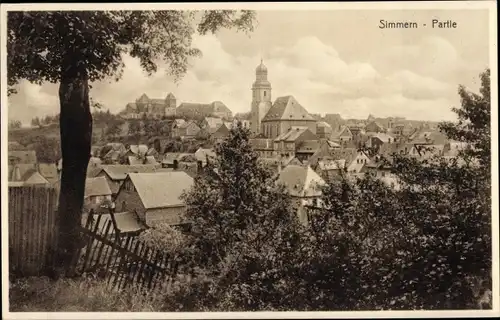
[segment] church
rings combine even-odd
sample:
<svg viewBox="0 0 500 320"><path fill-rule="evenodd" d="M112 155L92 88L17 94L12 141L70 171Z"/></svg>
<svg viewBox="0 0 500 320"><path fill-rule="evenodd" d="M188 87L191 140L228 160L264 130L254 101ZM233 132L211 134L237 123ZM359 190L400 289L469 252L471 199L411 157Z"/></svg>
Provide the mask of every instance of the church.
<svg viewBox="0 0 500 320"><path fill-rule="evenodd" d="M274 139L297 127L308 128L312 133L316 134L316 121L298 101L291 95L279 97L272 103L272 90L270 82L268 80L268 71L262 60L260 64L256 69L256 79L252 87L251 120L251 128L253 133L258 136Z"/></svg>

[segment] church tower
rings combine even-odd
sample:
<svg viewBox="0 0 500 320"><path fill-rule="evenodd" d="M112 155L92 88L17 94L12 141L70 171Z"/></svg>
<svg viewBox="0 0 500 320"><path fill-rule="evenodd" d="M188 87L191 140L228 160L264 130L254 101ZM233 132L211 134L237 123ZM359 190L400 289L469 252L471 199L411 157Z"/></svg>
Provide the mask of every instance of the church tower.
<svg viewBox="0 0 500 320"><path fill-rule="evenodd" d="M259 134L261 130L261 120L267 113L271 107L272 104L271 99L271 85L267 78L268 72L266 67L261 60L260 65L256 69L256 79L252 87L252 94L251 117L251 129L254 134Z"/></svg>

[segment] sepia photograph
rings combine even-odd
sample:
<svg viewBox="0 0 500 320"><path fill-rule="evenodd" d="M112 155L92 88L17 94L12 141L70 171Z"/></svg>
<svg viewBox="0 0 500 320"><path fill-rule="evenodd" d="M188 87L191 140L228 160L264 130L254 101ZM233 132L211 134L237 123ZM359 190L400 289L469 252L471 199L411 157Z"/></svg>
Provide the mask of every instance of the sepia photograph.
<svg viewBox="0 0 500 320"><path fill-rule="evenodd" d="M4 319L99 319L99 313L117 313L102 318L176 318L337 317L412 316L499 316L498 209L498 102L496 1L414 2L301 3L1 4L2 232L2 307Z"/></svg>

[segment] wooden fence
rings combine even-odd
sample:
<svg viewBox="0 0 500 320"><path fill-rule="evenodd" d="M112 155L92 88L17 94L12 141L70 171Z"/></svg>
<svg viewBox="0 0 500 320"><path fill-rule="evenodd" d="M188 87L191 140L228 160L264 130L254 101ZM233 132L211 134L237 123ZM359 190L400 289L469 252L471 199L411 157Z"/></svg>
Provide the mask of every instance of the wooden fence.
<svg viewBox="0 0 500 320"><path fill-rule="evenodd" d="M113 218L103 222L103 216L90 214L85 225L80 230L87 242L86 246L77 254L74 267L77 274L92 273L107 280L108 285L114 289L122 289L129 286L140 287L147 289L154 289L159 288L158 284L167 285L175 279L179 274L180 261L174 257L170 257L163 252L149 247L136 236L120 234L116 226L116 222Z"/></svg>
<svg viewBox="0 0 500 320"><path fill-rule="evenodd" d="M54 188L30 186L24 186L20 187L8 187L8 223L9 245L9 273L14 276L34 276L44 274L49 263L50 263L57 241L57 220L56 207L58 202L56 190Z"/></svg>
<svg viewBox="0 0 500 320"><path fill-rule="evenodd" d="M86 246L74 253L73 266L75 274L92 273L107 280L111 288L121 289L131 285L151 289L159 288L158 284L167 285L179 275L189 273L185 270L179 270L180 262L176 257L170 257L161 251L149 247L138 239L135 234L121 234L111 213L111 219L107 219L101 214L90 214L85 225L79 228L81 234L86 242ZM56 208L58 200L57 192L54 188L21 186L23 187L9 187L9 274L14 277L21 277L46 275L52 265L53 255L57 246L58 224Z"/></svg>

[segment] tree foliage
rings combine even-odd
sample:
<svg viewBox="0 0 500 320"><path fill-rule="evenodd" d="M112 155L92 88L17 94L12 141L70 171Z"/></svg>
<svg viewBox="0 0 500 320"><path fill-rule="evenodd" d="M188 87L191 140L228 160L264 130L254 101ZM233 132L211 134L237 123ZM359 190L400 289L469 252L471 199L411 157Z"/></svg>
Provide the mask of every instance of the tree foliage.
<svg viewBox="0 0 500 320"><path fill-rule="evenodd" d="M72 64L85 71L90 81L95 81L111 78L117 79L121 77L124 65L122 58L125 53L139 59L144 70L150 74L157 71L159 61L166 63L168 72L179 79L188 69L189 58L199 56L201 51L192 47L192 37L196 30L194 26L198 23L198 30L201 34L215 32L221 28L231 28L235 27L239 30L251 30L255 15L253 11L209 11L203 12L170 10L166 11L35 11L9 12L7 24L8 28L8 83L12 88L21 78L40 85L44 81L55 83L60 81L64 57L70 56Z"/></svg>
<svg viewBox="0 0 500 320"><path fill-rule="evenodd" d="M22 124L21 121L17 120L10 120L9 123L8 128L9 126L9 130L13 129L17 129L21 128Z"/></svg>
<svg viewBox="0 0 500 320"><path fill-rule="evenodd" d="M202 270L194 281L178 285L169 298L168 310L209 311L227 310L236 311L291 310L314 311L349 310L418 310L491 308L491 299L479 307L478 303L491 289L491 202L489 150L489 72L485 71L480 96L459 87L463 107L455 110L460 118L459 123L441 125L449 139L463 138L471 145L452 159L439 156L424 161L394 155L391 163L399 188L392 187L371 173L358 178L341 171L340 177L329 181L323 189L323 206L309 211L309 226L303 227L296 225L286 197L273 183L272 176L257 164L255 154L250 150L244 130L232 130L228 139L216 147L217 159L196 183L194 188L186 197L189 207L187 217L193 224L190 252Z"/></svg>
<svg viewBox="0 0 500 320"><path fill-rule="evenodd" d="M185 196L188 208L185 219L192 223L188 242L190 262L198 268L199 275L196 283L190 289L180 288L173 299L180 304L173 307L179 310L199 309L252 310L280 306L275 300L285 299L279 292L279 287L272 279L285 277L287 273L287 255L292 254L294 246L297 242L295 230L299 228L298 221L290 205L290 200L280 187L276 185L273 173L259 163L257 154L252 150L249 141L249 131L240 126L231 129L228 139L215 147L216 158L209 161L202 174L195 181L195 185Z"/></svg>
<svg viewBox="0 0 500 320"><path fill-rule="evenodd" d="M123 57L127 54L139 60L141 66L149 75L157 71L159 62L163 62L166 72L178 80L186 71L189 65L189 59L200 55L200 51L191 44L197 23L201 33L214 32L221 28L235 27L241 30L252 25L254 14L249 11L210 11L206 12L184 11L124 11L10 11L7 15L7 63L8 93L14 93L17 85L22 79L38 84L45 82L59 83L61 150L63 162L59 203L59 246L55 260L57 264L54 274L61 275L67 273L74 253L82 242L78 237L77 227L81 220L86 175L92 140L92 127L91 102L89 96L90 83L107 79L120 80L124 66ZM117 130L112 130L111 135L116 134Z"/></svg>

